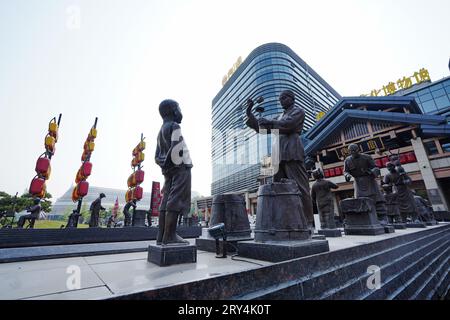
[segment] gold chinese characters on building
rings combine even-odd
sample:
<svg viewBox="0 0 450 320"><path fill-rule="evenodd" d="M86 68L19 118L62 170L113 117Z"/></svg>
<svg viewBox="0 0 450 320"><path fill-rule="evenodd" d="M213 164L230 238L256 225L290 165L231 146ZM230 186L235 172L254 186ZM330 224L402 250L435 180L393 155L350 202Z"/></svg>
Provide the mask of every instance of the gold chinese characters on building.
<svg viewBox="0 0 450 320"><path fill-rule="evenodd" d="M223 78L222 81L222 82L223 87L226 83L231 77L237 69L242 63L242 58L240 55L237 60L233 65L233 66Z"/></svg>
<svg viewBox="0 0 450 320"><path fill-rule="evenodd" d="M375 137L370 139L362 141L356 143L359 147L361 152L366 153L371 152L375 152L380 151L385 149L384 143L383 142L380 137ZM350 146L345 146L335 150L337 154L338 157L344 159L351 154L348 148Z"/></svg>
<svg viewBox="0 0 450 320"><path fill-rule="evenodd" d="M398 79L396 83L390 82L382 87L383 88L378 90L376 89L372 90L369 94L364 94L360 96L387 96L391 95L400 90L408 89L413 86L413 79L415 80L415 84L419 84L426 81L431 81L428 70L423 68L418 71L420 72L415 72L411 77L405 77Z"/></svg>

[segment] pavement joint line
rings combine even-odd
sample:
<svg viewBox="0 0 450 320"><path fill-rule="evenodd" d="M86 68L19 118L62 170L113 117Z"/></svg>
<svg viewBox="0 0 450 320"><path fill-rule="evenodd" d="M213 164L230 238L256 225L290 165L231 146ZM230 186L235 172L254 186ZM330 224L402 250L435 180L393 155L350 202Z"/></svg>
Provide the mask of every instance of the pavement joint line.
<svg viewBox="0 0 450 320"><path fill-rule="evenodd" d="M71 290L62 291L49 293L47 294L42 294L34 296L24 297L19 298L16 300L24 300L29 299L42 297L54 295L62 294L70 292L75 292L80 291L97 288L101 288L105 286L102 285L98 285L90 287Z"/></svg>
<svg viewBox="0 0 450 320"><path fill-rule="evenodd" d="M133 261L146 260L145 256L144 258L136 258L132 259L120 260L109 261L101 262L89 263L89 265L93 266L98 265L102 265L111 263L115 263L128 262ZM126 254L125 252L124 254ZM100 254L99 256L101 256ZM91 255L90 257L92 257ZM84 256L83 258L85 258Z"/></svg>
<svg viewBox="0 0 450 320"><path fill-rule="evenodd" d="M88 264L89 268L97 277L104 285L110 292L113 296L114 294L114 293L111 289L103 279L94 269L91 265L89 265L85 259L85 257L83 257L83 260Z"/></svg>

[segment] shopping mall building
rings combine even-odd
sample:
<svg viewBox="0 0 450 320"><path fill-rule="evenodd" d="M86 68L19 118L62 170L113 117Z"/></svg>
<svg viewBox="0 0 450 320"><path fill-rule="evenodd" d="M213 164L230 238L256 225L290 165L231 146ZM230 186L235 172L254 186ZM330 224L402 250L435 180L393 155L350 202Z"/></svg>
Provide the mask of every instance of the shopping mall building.
<svg viewBox="0 0 450 320"><path fill-rule="evenodd" d="M336 203L345 198L353 197L353 182L346 182L343 175L343 161L348 153L347 147L351 143L358 143L362 152L372 155L384 176L389 155L397 153L403 166L413 181L412 188L430 200L435 210L450 210L450 99L450 76L432 83L427 70L421 69L409 77L401 78L367 94L357 97L342 97L289 48L281 44L266 44L255 49L229 78L212 102L212 123L213 127L212 146L213 171L212 196L222 193L239 193L244 195L249 213L256 214L257 189L262 180L261 169L271 159L270 136L261 139L245 126L245 99L264 96L264 117L273 118L282 112L278 102L278 94L285 89L295 90L298 105L305 109L306 119L302 137L307 155L314 159L316 168L322 168L327 178L340 186L334 193ZM242 129L246 134L243 139L235 138L231 140L219 136L228 129ZM211 206L212 197L197 200L195 208L202 210ZM248 158L249 153L256 161L251 164L239 164L239 156L243 155ZM225 157L228 161L219 161ZM245 148L238 148L241 143Z"/></svg>
<svg viewBox="0 0 450 320"><path fill-rule="evenodd" d="M211 195L258 188L258 180L262 158L270 156L271 148L271 141L270 136L262 137L245 126L246 112L245 102L250 98L254 99L262 96L264 100L264 111L261 115L267 118L274 118L283 112L278 100L281 92L287 89L294 91L297 98L295 102L305 110L304 131L310 128L315 124L317 116L329 110L341 97L332 87L292 50L283 44L269 43L256 48L243 62L239 61L224 79L222 88L212 101L212 178Z"/></svg>

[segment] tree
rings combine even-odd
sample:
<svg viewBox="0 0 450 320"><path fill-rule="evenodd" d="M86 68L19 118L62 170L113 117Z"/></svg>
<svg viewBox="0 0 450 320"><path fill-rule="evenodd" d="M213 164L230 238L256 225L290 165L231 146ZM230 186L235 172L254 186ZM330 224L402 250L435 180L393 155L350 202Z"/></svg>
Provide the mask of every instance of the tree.
<svg viewBox="0 0 450 320"><path fill-rule="evenodd" d="M5 192L1 191L0 194L0 212L5 211L12 211L13 209L17 213L22 211L33 205L34 198L30 193L25 193L19 197L13 197ZM41 202L42 210L47 213L51 211L51 207L52 203L49 199L53 198L50 193L46 193L44 197Z"/></svg>
<svg viewBox="0 0 450 320"><path fill-rule="evenodd" d="M35 197L29 193L25 193L19 198L17 199L20 199L21 210L15 212L19 212L33 205L33 202ZM42 208L42 212L43 211L47 213L51 212L52 207L52 203L49 199L53 198L52 197L51 193L46 192L45 196L41 199L41 203L40 204Z"/></svg>

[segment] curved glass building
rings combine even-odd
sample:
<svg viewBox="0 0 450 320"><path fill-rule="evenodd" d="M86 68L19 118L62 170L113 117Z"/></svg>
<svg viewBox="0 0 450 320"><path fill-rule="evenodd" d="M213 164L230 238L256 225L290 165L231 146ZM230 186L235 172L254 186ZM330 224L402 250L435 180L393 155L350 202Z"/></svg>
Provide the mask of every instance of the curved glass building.
<svg viewBox="0 0 450 320"><path fill-rule="evenodd" d="M283 90L290 89L296 93L296 104L304 109L306 113L304 131L315 125L317 115L321 112L325 112L334 105L342 97L290 48L282 44L274 43L269 43L256 48L241 64L212 101L212 157L213 164L211 195L255 189L258 187L258 178L262 159L271 154L271 145L270 136L257 135L245 126L246 116L246 110L245 103L248 98L257 98L261 95L264 99L262 116L272 119L282 113L282 109L278 101L278 97Z"/></svg>

